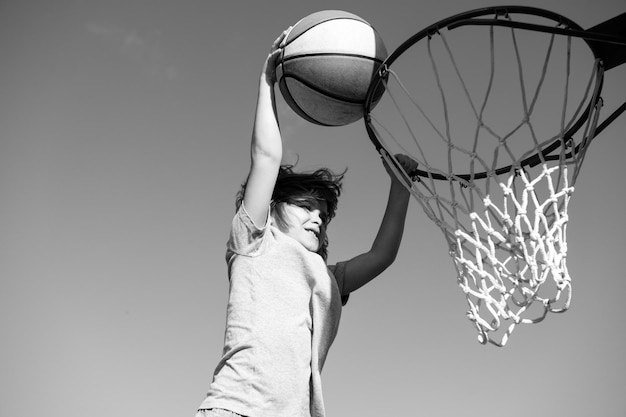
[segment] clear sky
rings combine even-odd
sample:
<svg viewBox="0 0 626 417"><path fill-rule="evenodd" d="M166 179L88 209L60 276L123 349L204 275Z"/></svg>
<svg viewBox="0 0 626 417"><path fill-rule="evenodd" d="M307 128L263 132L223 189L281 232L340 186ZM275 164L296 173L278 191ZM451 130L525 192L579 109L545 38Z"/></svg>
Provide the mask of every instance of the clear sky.
<svg viewBox="0 0 626 417"><path fill-rule="evenodd" d="M246 174L258 74L272 41L286 27L316 10L341 9L360 15L376 27L391 51L416 31L449 15L500 2L468 0L305 1L211 0L149 1L145 0L67 1L1 0L0 9L0 416L23 417L39 414L57 417L193 416L206 391L222 348L227 287L224 251L237 188ZM577 183L570 209L568 266L575 286L571 311L517 331L505 349L478 345L474 328L465 317L466 305L442 236L414 201L411 206L404 241L396 263L378 279L354 294L344 310L340 330L322 375L328 416L426 415L431 416L617 416L626 414L625 280L622 260L626 253L625 191L626 119L624 115L593 143ZM316 127L300 119L281 103L280 110L287 160L304 169L325 166L338 170L349 168L339 212L330 230L330 262L341 260L369 249L384 208L389 181L360 122L341 128ZM541 6L567 16L586 28L625 11L621 0L519 0L519 4ZM626 97L626 72L623 67L606 74L605 115Z"/></svg>

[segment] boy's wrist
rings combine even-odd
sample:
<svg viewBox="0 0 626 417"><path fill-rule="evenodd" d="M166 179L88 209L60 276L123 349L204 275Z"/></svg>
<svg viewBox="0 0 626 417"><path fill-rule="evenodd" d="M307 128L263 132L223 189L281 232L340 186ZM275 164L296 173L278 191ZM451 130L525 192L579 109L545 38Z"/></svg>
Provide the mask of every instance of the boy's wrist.
<svg viewBox="0 0 626 417"><path fill-rule="evenodd" d="M269 85L273 85L273 82L271 78L264 72L262 72L259 77L260 84L261 83L265 83Z"/></svg>
<svg viewBox="0 0 626 417"><path fill-rule="evenodd" d="M259 79L259 94L267 95L268 94L273 94L274 88L274 83L266 77L262 75Z"/></svg>
<svg viewBox="0 0 626 417"><path fill-rule="evenodd" d="M400 180L395 177L391 179L391 191L392 193L401 194L409 194L409 190L400 182Z"/></svg>

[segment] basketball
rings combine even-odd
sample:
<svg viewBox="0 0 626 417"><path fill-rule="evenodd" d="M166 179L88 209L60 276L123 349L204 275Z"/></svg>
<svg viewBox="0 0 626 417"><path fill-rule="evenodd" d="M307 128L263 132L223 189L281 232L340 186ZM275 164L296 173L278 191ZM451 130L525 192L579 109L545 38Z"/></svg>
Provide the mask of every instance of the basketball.
<svg viewBox="0 0 626 417"><path fill-rule="evenodd" d="M362 118L368 89L373 75L387 56L387 51L380 36L367 21L351 13L334 10L327 10L314 13L305 17L296 23L283 42L283 51L277 62L276 72L277 80L281 93L288 105L300 116L313 123L326 126L340 126L349 124ZM372 108L380 99L384 91L382 86L375 92L372 102Z"/></svg>

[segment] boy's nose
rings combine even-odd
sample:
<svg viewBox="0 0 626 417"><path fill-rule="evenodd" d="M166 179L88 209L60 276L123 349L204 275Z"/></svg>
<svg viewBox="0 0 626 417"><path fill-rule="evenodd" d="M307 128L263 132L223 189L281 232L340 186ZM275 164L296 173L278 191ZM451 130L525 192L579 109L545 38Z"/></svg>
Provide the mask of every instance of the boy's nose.
<svg viewBox="0 0 626 417"><path fill-rule="evenodd" d="M318 210L315 210L311 211L311 221L319 225L323 224L322 223L321 216L320 217L321 212Z"/></svg>

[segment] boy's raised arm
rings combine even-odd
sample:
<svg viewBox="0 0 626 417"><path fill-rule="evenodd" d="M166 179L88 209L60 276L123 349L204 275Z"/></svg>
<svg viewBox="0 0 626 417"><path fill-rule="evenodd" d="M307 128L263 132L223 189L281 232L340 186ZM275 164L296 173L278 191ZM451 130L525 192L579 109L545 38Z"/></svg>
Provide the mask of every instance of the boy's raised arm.
<svg viewBox="0 0 626 417"><path fill-rule="evenodd" d="M260 78L255 117L251 142L251 164L244 196L243 203L251 219L259 226L264 225L267 218L269 205L282 158L282 140L277 119L274 88L276 59L280 53L280 44L288 32L289 28L281 34L273 44L270 52L265 62Z"/></svg>

